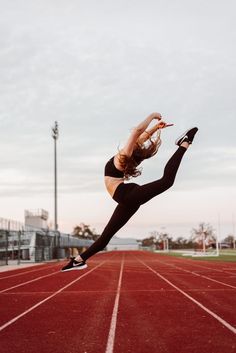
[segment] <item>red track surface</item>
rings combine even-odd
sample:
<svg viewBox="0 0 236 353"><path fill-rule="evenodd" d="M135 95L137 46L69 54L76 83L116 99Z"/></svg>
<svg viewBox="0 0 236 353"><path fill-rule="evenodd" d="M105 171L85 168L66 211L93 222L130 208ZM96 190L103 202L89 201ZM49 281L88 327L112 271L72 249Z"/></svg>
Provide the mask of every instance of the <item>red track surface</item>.
<svg viewBox="0 0 236 353"><path fill-rule="evenodd" d="M2 353L33 353L37 352L44 353L134 353L206 353L236 353L236 263L198 261L183 259L136 251L138 252L120 252L100 253L88 261L89 268L84 271L59 272L62 263L39 266L0 274L0 347Z"/></svg>

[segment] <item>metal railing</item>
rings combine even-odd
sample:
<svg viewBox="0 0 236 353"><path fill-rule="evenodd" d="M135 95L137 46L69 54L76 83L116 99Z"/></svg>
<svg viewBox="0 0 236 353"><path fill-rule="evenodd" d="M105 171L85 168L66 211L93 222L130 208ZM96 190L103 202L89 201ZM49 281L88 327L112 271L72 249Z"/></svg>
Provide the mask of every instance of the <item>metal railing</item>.
<svg viewBox="0 0 236 353"><path fill-rule="evenodd" d="M15 230L9 229L8 225L8 229L0 228L0 265L7 265L9 260L15 260L19 265L21 261L41 262L68 257L68 255L73 248L78 249L86 248L92 244L93 240L84 239L80 239L70 235L56 231L37 229L27 227L27 229Z"/></svg>

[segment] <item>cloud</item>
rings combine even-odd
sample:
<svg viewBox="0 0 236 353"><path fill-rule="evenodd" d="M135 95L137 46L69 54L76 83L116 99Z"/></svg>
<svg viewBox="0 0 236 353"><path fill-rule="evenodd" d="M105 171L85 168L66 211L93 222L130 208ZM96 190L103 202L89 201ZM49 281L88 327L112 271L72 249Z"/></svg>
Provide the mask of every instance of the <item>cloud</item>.
<svg viewBox="0 0 236 353"><path fill-rule="evenodd" d="M98 193L104 193L103 169L107 159L116 153L118 145L124 142L131 128L151 112L158 110L176 125L162 134L163 144L155 159L145 162L143 176L135 181L142 183L161 177L165 164L175 149L174 142L177 136L189 127L197 125L200 130L194 144L185 156L177 177L176 189L182 191L204 190L207 195L214 188L235 189L235 126L235 49L232 45L235 41L235 2L229 1L226 6L219 1L204 3L204 13L202 13L203 1L183 1L177 5L170 1L150 1L148 6L142 2L111 2L104 0L98 3L94 1L86 3L79 1L35 1L16 1L13 9L10 3L5 2L1 9L0 60L1 75L0 90L0 158L1 162L0 185L0 195L4 197L27 197L29 202L31 196L41 195L47 197L53 193L53 142L50 129L56 119L59 123L60 134L58 142L58 165L60 193L63 197L91 193L95 200Z"/></svg>

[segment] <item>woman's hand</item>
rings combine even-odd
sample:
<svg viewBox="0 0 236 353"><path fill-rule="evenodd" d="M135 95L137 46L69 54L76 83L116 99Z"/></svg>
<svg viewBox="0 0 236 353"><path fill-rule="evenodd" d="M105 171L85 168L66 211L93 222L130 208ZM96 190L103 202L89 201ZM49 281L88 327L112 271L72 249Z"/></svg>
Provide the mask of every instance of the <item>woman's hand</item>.
<svg viewBox="0 0 236 353"><path fill-rule="evenodd" d="M161 114L157 112L154 112L150 114L149 117L150 118L154 120L154 119L161 120L162 119L162 115Z"/></svg>
<svg viewBox="0 0 236 353"><path fill-rule="evenodd" d="M158 129L161 129L172 126L175 124L170 124L163 121L161 121L156 125L158 125Z"/></svg>
<svg viewBox="0 0 236 353"><path fill-rule="evenodd" d="M162 129L170 126L173 126L173 124L169 124L167 123L163 120L162 119L162 115L160 113L156 112L154 112L149 115L147 119L152 120L157 119L159 121L156 125L156 126L158 129Z"/></svg>
<svg viewBox="0 0 236 353"><path fill-rule="evenodd" d="M167 123L163 121L161 121L156 125L158 125L158 129L162 129L166 127Z"/></svg>

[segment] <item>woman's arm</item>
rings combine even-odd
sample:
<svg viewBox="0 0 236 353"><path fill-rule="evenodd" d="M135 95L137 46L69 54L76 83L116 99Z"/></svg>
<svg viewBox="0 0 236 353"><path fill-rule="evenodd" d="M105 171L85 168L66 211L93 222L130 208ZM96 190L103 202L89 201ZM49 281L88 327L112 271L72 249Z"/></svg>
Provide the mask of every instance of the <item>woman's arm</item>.
<svg viewBox="0 0 236 353"><path fill-rule="evenodd" d="M156 125L152 127L152 128L145 131L140 135L137 141L139 144L143 144L144 143L149 139L150 139L155 132L161 127L159 126L161 125L157 124Z"/></svg>
<svg viewBox="0 0 236 353"><path fill-rule="evenodd" d="M137 141L140 144L142 144L146 142L157 130L165 128L167 124L163 121L162 121L158 123L151 128L143 132L139 137Z"/></svg>
<svg viewBox="0 0 236 353"><path fill-rule="evenodd" d="M139 132L139 136L143 133L154 119L161 120L162 118L161 114L155 112L151 114L134 129L137 130Z"/></svg>
<svg viewBox="0 0 236 353"><path fill-rule="evenodd" d="M136 127L133 129L127 142L123 148L121 149L120 154L123 154L129 157L132 155L135 145L137 142L141 134L143 134L152 121L152 120L156 119L161 120L161 114L159 113L152 113L143 121Z"/></svg>

